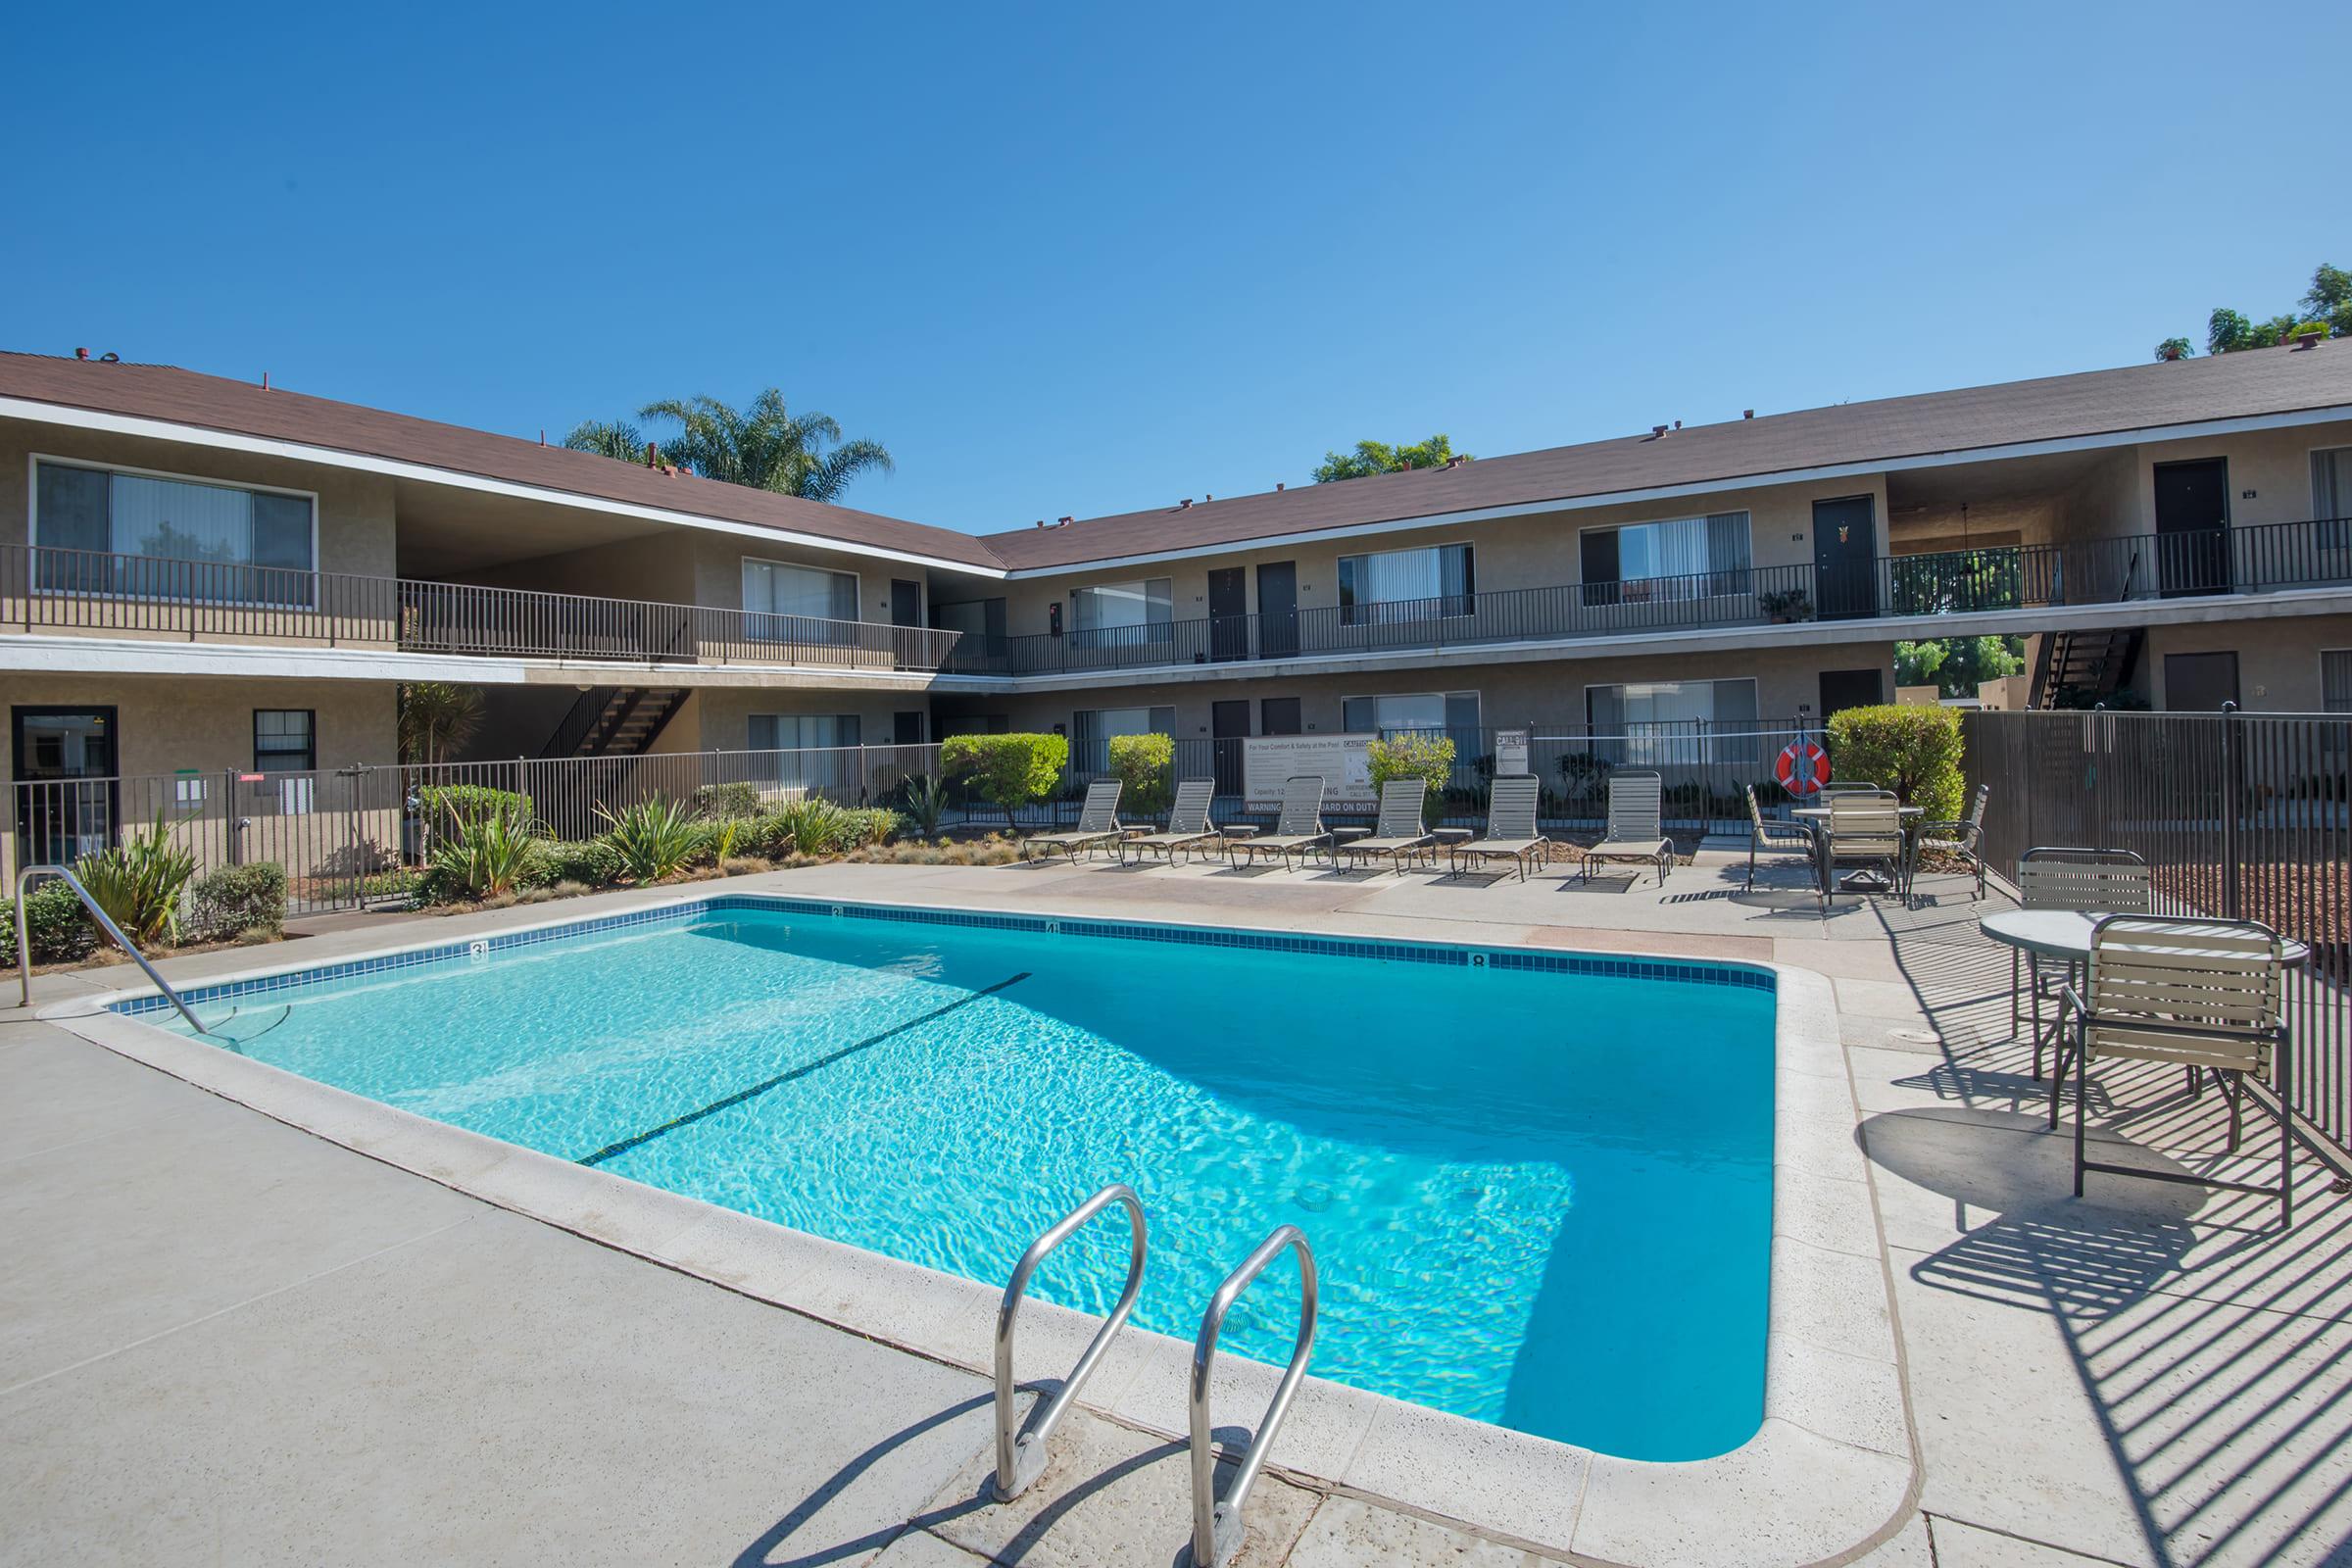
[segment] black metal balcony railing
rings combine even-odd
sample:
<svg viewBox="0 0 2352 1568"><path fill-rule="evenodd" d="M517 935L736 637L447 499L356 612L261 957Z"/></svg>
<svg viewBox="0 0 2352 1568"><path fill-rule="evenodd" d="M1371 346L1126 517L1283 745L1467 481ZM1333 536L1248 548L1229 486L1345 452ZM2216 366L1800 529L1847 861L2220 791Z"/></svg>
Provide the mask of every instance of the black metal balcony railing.
<svg viewBox="0 0 2352 1568"><path fill-rule="evenodd" d="M434 582L10 545L0 547L0 628L271 640L442 654L692 663L760 663L925 671L941 668L960 634L931 628Z"/></svg>
<svg viewBox="0 0 2352 1568"><path fill-rule="evenodd" d="M1045 635L963 639L944 667L952 673L1011 675L1093 671L1391 650L1427 650L1520 641L1588 639L1664 630L1723 628L1787 620L1876 618L1972 612L2352 583L2352 518L1878 558L1843 565L1799 564L1721 570L1690 575L1508 590L1368 606L1302 610L1280 615L1242 614Z"/></svg>

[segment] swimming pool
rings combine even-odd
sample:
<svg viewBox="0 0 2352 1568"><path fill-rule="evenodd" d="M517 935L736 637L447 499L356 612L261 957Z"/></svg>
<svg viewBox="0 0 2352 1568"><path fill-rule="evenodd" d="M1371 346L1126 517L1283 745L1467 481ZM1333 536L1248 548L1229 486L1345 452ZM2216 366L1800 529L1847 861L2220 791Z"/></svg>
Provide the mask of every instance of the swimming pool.
<svg viewBox="0 0 2352 1568"><path fill-rule="evenodd" d="M1152 1251L1136 1322L1188 1340L1216 1282L1277 1222L1298 1222L1317 1247L1325 1298L1313 1370L1333 1380L1630 1458L1690 1460L1738 1447L1762 1420L1773 1159L1774 991L1770 972L1742 966L818 904L737 895L188 993L210 1024L254 1058L417 1113L868 1250L998 1285L1033 1236L1107 1180L1133 1183L1152 1211ZM1048 1300L1102 1311L1117 1292L1126 1242L1115 1214L1071 1241L1032 1287ZM1286 1261L1243 1298L1225 1332L1231 1349L1280 1362L1295 1319L1296 1276ZM160 1025L156 999L115 1004Z"/></svg>

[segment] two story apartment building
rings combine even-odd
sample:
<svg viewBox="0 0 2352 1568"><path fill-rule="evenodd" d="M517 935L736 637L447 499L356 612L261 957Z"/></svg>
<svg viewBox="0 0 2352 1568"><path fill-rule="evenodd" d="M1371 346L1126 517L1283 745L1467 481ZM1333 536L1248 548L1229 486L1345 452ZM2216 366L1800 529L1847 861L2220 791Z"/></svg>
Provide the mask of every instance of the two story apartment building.
<svg viewBox="0 0 2352 1568"><path fill-rule="evenodd" d="M2298 711L2352 704L2352 343L2136 367L1682 427L1426 470L969 534L172 368L0 354L0 682L7 690L10 858L49 853L23 804L26 785L136 777L267 778L396 760L395 691L403 681L458 681L486 694L473 756L508 758L915 744L965 728L1059 728L1081 743L1147 728L1211 741L1268 734L1529 725L1609 731L1671 719L1779 720L1891 697L1895 641L1994 631L2029 637L2034 699Z"/></svg>

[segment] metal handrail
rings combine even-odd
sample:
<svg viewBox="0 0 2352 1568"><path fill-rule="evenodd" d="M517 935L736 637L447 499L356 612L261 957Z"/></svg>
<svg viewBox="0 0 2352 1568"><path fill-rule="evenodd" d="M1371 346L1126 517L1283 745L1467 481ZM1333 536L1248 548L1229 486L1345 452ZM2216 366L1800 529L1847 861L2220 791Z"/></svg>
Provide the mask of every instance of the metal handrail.
<svg viewBox="0 0 2352 1568"><path fill-rule="evenodd" d="M20 973L21 1006L29 1006L30 964L28 928L25 902L27 887L35 877L47 876L65 881L103 929L134 960L149 979L200 1036L207 1032L194 1012L99 906L73 870L61 865L34 865L22 868L16 880L15 933Z"/></svg>
<svg viewBox="0 0 2352 1568"><path fill-rule="evenodd" d="M1050 1437L1100 1361L1112 1338L1128 1319L1138 1298L1147 1255L1147 1224L1140 1199L1131 1187L1116 1182L1102 1189L1032 1243L1014 1268L1004 1292L995 1338L995 1399L997 1465L993 1487L998 1501L1009 1501L1032 1484L1045 1467ZM1088 1345L1057 1394L1034 1415L1028 1430L1016 1436L1014 1414L1013 1336L1017 1310L1032 1277L1047 1256L1080 1227L1114 1201L1126 1206L1131 1235L1128 1275L1117 1303Z"/></svg>
<svg viewBox="0 0 2352 1568"><path fill-rule="evenodd" d="M1276 1228L1220 1285L1203 1317L1196 1344L1190 1389L1190 1420L1193 1515L1192 1562L1195 1568L1225 1568L1244 1543L1243 1513L1249 1494L1307 1368L1316 1329L1318 1279L1314 1256L1302 1232L1287 1223ZM1217 1498L1214 1485L1215 1454L1210 1433L1209 1387L1217 1342L1225 1316L1244 1290L1287 1248L1298 1251L1301 1283L1300 1320L1294 1350L1255 1435L1240 1460L1224 1498Z"/></svg>

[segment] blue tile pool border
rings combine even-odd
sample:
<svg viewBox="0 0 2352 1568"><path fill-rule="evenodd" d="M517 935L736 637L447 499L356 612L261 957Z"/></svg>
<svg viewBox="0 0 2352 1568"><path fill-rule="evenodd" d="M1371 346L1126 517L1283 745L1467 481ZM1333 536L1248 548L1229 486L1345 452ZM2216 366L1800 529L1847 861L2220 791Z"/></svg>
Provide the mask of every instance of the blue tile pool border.
<svg viewBox="0 0 2352 1568"><path fill-rule="evenodd" d="M185 988L179 993L191 1005L457 961L535 945L620 930L688 922L726 912L755 912L1164 943L1460 967L1717 985L1773 992L1777 985L1770 969L1734 962L1639 957L1288 933L1219 927L917 907L753 894L723 895ZM107 1002L106 1010L131 1018L170 1009L170 1000L157 993Z"/></svg>

